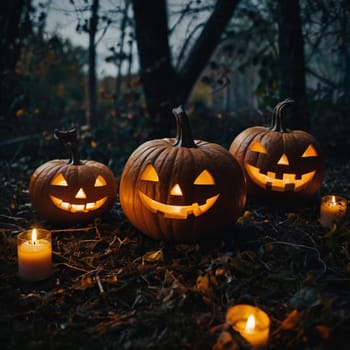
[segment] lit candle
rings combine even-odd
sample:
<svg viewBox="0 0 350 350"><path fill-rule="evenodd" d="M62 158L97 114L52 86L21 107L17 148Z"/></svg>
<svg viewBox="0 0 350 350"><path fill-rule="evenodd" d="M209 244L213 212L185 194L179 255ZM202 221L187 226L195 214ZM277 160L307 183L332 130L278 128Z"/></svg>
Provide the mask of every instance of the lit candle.
<svg viewBox="0 0 350 350"><path fill-rule="evenodd" d="M22 232L17 237L18 272L21 279L29 281L36 281L46 279L51 275L52 269L52 253L51 232L43 229L34 229Z"/></svg>
<svg viewBox="0 0 350 350"><path fill-rule="evenodd" d="M320 212L320 222L322 226L328 227L332 227L334 223L338 223L342 219L345 217L347 208L347 200L342 197L334 195L329 195L322 197L321 201Z"/></svg>
<svg viewBox="0 0 350 350"><path fill-rule="evenodd" d="M251 305L241 304L232 307L228 309L226 316L226 322L233 327L233 329L240 333L241 336L251 345L255 347L260 346L266 345L268 341L269 337L270 325L270 320L268 315L263 311L257 307Z"/></svg>

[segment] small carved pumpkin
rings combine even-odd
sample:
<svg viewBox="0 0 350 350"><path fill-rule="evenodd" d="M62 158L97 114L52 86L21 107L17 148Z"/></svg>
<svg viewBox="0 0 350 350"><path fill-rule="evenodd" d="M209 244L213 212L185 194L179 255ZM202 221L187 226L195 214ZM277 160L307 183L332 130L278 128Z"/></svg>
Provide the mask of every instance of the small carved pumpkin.
<svg viewBox="0 0 350 350"><path fill-rule="evenodd" d="M132 224L146 235L156 239L183 241L193 241L203 237L208 234L215 235L224 227L233 223L241 213L246 201L246 191L244 175L238 163L227 150L220 145L199 140L193 140L187 116L181 106L173 110L177 123L177 137L153 140L146 142L138 147L130 156L125 165L121 176L119 196L123 211Z"/></svg>
<svg viewBox="0 0 350 350"><path fill-rule="evenodd" d="M80 161L76 145L76 129L68 131L61 131L55 130L55 137L61 140L65 145L71 156L69 160L59 159L49 161L37 168L32 175L29 184L29 191L33 207L38 213L42 217L52 222L61 223L77 223L91 220L105 212L114 203L117 192L116 180L111 170L105 165L99 162L88 160Z"/></svg>
<svg viewBox="0 0 350 350"><path fill-rule="evenodd" d="M309 198L317 192L324 178L324 158L322 154L320 146L313 136L304 131L298 130L289 130L285 128L282 123L282 113L284 109L295 102L289 98L279 103L274 109L272 117L272 126L268 128L258 126L249 128L241 132L233 141L229 150L240 163L246 174L248 194L273 199L286 199Z"/></svg>

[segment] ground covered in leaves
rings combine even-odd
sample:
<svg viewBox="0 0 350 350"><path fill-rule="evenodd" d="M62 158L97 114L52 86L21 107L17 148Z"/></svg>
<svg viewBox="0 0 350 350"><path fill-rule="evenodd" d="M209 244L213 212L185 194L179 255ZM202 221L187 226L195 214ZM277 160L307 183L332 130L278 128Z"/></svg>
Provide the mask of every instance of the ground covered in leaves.
<svg viewBox="0 0 350 350"><path fill-rule="evenodd" d="M349 349L350 313L350 235L349 212L344 222L331 229L324 228L318 223L320 196L334 192L350 199L350 162L342 161L329 163L326 177L319 194L309 203L293 208L283 208L249 200L242 216L229 232L213 232L213 240L191 244L152 241L133 228L122 213L118 200L111 210L93 223L66 227L54 226L38 218L31 206L28 191L28 180L36 167L24 158L18 161L2 160L0 166L0 281L0 336L2 349L207 349L217 350L250 348L225 322L225 313L230 306L242 303L254 304L266 311L271 319L271 337L266 349ZM42 282L30 283L21 281L17 274L16 235L34 225L52 230L54 271L52 277Z"/></svg>

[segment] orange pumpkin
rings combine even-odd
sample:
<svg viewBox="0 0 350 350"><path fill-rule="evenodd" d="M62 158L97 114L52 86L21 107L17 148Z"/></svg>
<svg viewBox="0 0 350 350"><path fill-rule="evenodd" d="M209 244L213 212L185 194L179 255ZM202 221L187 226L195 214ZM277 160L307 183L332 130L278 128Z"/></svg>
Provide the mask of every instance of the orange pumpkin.
<svg viewBox="0 0 350 350"><path fill-rule="evenodd" d="M76 145L76 129L68 131L55 131L55 136L63 141L70 153L71 159L58 159L49 161L37 168L32 175L29 184L29 191L33 207L41 217L53 222L60 223L77 223L89 221L100 215L110 208L116 199L117 189L116 180L114 175L108 167L102 163L91 160L86 160L80 161Z"/></svg>
<svg viewBox="0 0 350 350"><path fill-rule="evenodd" d="M241 132L233 141L229 150L240 163L246 174L248 194L273 199L295 199L302 198L307 199L314 195L319 189L324 177L324 158L319 144L314 137L305 131L297 130L289 130L284 127L282 121L282 114L286 107L291 105L295 102L289 98L276 105L273 111L271 127L265 127L257 126L249 128Z"/></svg>
<svg viewBox="0 0 350 350"><path fill-rule="evenodd" d="M232 224L241 213L246 201L246 191L244 175L238 163L226 149L217 144L199 140L193 140L188 118L181 106L172 110L177 120L177 137L152 140L140 145L130 156L125 165L121 176L119 196L123 211L132 224L146 235L155 239L183 241L193 241L208 235L215 235L227 225Z"/></svg>

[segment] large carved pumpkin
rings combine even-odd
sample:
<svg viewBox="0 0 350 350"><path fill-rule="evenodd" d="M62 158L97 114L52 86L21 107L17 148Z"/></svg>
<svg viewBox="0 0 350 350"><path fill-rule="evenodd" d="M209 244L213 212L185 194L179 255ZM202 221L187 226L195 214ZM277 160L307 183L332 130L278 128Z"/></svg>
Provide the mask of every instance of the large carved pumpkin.
<svg viewBox="0 0 350 350"><path fill-rule="evenodd" d="M314 195L318 190L324 178L324 158L319 144L314 137L305 131L297 130L289 130L284 127L282 121L282 114L286 107L291 105L295 102L289 98L277 104L273 111L271 127L265 127L257 126L249 128L241 132L233 141L229 150L240 163L246 174L248 194L255 196L260 196L270 199L296 199L300 198L307 199Z"/></svg>
<svg viewBox="0 0 350 350"><path fill-rule="evenodd" d="M37 168L32 175L29 184L29 191L33 208L35 208L39 215L49 221L59 223L78 223L91 220L100 215L112 206L116 198L117 192L117 188L115 176L109 168L102 163L91 160L80 160L76 145L76 129L68 131L55 131L55 136L63 142L69 151L70 155L70 159L58 159L49 161Z"/></svg>
<svg viewBox="0 0 350 350"><path fill-rule="evenodd" d="M233 223L241 213L246 201L246 191L244 175L238 163L226 149L219 145L199 140L193 140L187 116L181 106L172 110L177 120L177 137L152 140L141 145L131 154L124 167L121 178L119 196L123 211L132 224L146 235L156 239L183 241L194 241L209 234L214 235L219 233L225 226Z"/></svg>

